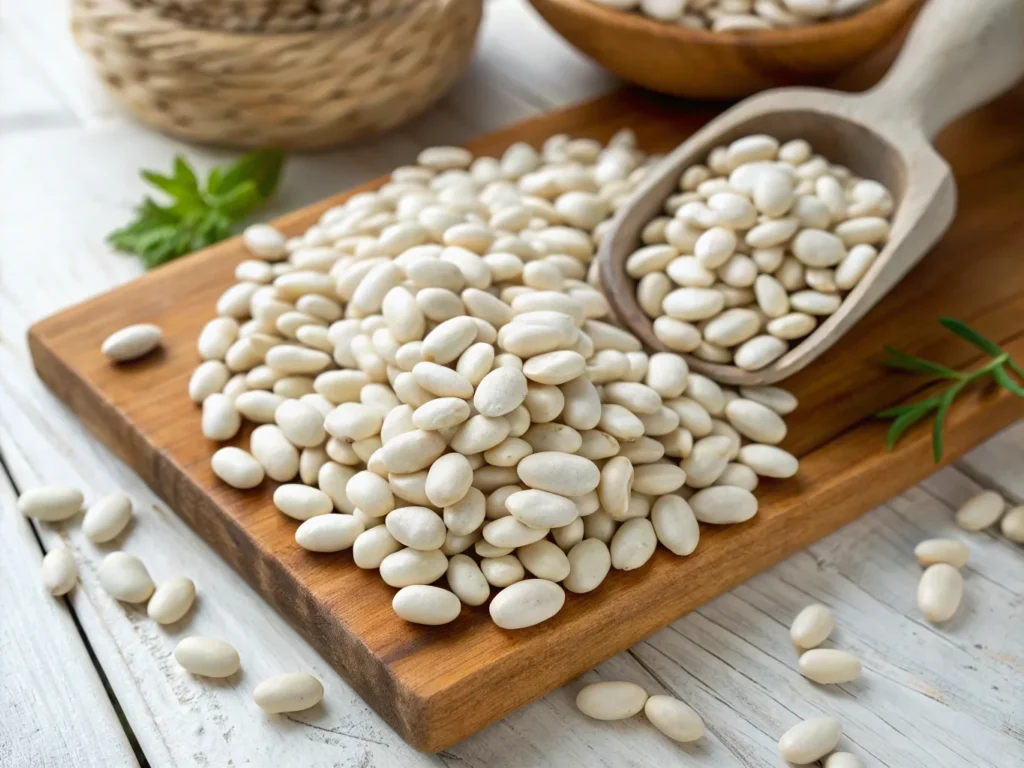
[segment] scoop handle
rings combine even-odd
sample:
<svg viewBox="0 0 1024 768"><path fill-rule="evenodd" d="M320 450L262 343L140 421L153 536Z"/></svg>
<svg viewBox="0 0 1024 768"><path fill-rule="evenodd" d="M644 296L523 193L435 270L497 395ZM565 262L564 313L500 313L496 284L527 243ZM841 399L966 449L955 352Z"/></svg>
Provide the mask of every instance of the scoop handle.
<svg viewBox="0 0 1024 768"><path fill-rule="evenodd" d="M930 138L958 116L993 99L1010 88L1024 76L1024 0L929 0L919 15L897 60L881 82L863 95L865 100L881 118L909 122L917 126Z"/></svg>

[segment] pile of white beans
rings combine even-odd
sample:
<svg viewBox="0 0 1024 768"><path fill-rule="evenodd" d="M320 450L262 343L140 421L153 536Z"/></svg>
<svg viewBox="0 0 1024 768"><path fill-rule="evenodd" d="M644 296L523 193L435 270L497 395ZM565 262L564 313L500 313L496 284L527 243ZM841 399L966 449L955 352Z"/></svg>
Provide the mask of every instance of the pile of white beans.
<svg viewBox="0 0 1024 768"><path fill-rule="evenodd" d="M788 478L797 471L797 460L777 445L787 434L783 416L796 407L795 397L774 387L727 390L689 370L677 353L646 354L637 338L616 324L598 284L594 252L615 209L624 203L647 169L631 132L621 132L605 147L592 140L554 136L538 151L523 143L512 145L501 158L477 157L458 147L430 147L377 191L361 193L327 212L301 237L287 240L270 225L252 226L243 235L253 258L237 265L237 284L226 290L197 342L202 361L189 382L190 397L202 406L202 433L211 440L230 441L246 420L256 423L248 448L223 447L212 456L213 473L237 489L254 488L267 477L279 483L273 503L300 524L295 541L312 552L337 552L352 547L354 561L396 588L393 609L408 621L439 625L456 619L463 605L480 606L499 588L488 609L495 623L507 629L531 626L556 615L569 592L584 593L597 588L611 569L642 568L660 543L677 555L689 555L698 544L698 523L729 524L748 520L758 511L754 491L761 477ZM432 585L446 575L449 590Z"/></svg>
<svg viewBox="0 0 1024 768"><path fill-rule="evenodd" d="M873 4L877 0L590 0L597 4L623 11L636 11L652 19L693 29L708 29L714 32L737 31L754 31L805 26L851 15Z"/></svg>
<svg viewBox="0 0 1024 768"><path fill-rule="evenodd" d="M781 143L770 135L750 135L711 150L706 163L690 166L680 175L679 192L665 202L665 215L653 219L642 232L643 245L628 257L625 270L636 282L636 296L643 311L653 319L653 332L666 347L709 361L754 371L769 365L816 328L819 322L838 310L845 295L863 279L889 234L894 197L881 183L856 178L847 168L831 164L802 139Z"/></svg>

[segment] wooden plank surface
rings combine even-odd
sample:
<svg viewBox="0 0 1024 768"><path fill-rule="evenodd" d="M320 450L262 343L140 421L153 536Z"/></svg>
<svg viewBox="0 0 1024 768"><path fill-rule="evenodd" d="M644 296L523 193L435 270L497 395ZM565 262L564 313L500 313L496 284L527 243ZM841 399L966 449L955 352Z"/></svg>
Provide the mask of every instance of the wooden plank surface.
<svg viewBox="0 0 1024 768"><path fill-rule="evenodd" d="M790 448L803 458L798 480L769 486L762 493L762 513L751 524L707 531L696 554L681 561L662 551L641 571L615 574L594 594L570 597L560 616L547 625L510 635L495 628L482 610L464 610L462 620L441 630L411 626L392 615L389 588L344 558L323 558L293 546L294 523L276 513L267 488L258 494L237 492L216 481L208 465L214 446L199 438L198 413L185 396L185 384L194 364L194 339L244 252L237 239L160 270L139 281L38 324L29 333L34 362L42 378L98 436L124 458L274 605L283 611L411 744L431 752L449 745L547 691L864 512L932 471L925 432L919 429L905 447L890 457L880 451L883 426L869 416L922 388L920 379L888 376L878 365L880 337L916 352L942 342L945 332L934 323L937 310L963 317L1013 350L1024 350L1024 268L1014 252L1024 239L1020 225L1007 227L972 264L951 257L999 204L1005 213L1024 201L1024 195L982 174L985 186L968 187L954 232L846 341L790 382L803 405L790 421ZM620 125L637 125L642 145L657 152L675 144L705 115L629 92L506 130L471 145L481 153L496 153L513 140L538 141L556 131L607 138ZM951 458L1024 413L1021 402L1005 393L974 394L952 413L946 450ZM113 330L131 322L155 322L165 330L164 350L132 366L111 367L98 352L99 343ZM308 226L333 199L282 219L281 226L292 235ZM978 358L969 346L950 345L947 339L937 359L959 368ZM1017 94L993 109L1011 109L1021 101Z"/></svg>
<svg viewBox="0 0 1024 768"><path fill-rule="evenodd" d="M184 573L213 589L199 600L190 632L237 633L247 673L236 686L209 686L181 675L167 660L175 638L141 631L135 615L107 599L93 579L80 585L70 605L147 760L153 766L305 765L311 768L440 766L482 768L630 766L778 767L775 741L783 729L824 704L845 722L843 747L860 754L867 764L897 768L1015 768L1024 762L1021 601L989 601L955 626L933 627L913 619L917 569L910 556L916 541L941 534L964 538L972 549L965 604L991 581L1022 590L1024 555L993 532L966 535L952 523L952 506L979 487L969 477L1024 503L1024 423L997 436L939 475L686 617L572 683L435 757L411 752L286 622L266 606L238 575L48 393L32 372L24 339L28 323L142 273L138 263L102 247L103 234L126 219L143 190L134 173L141 167L163 168L179 150L206 168L225 154L179 145L119 118L75 83L89 75L70 44L55 58L66 25L59 17L66 0L49 3L0 3L0 48L15 38L31 75L53 72L66 113L82 106L82 123L65 128L66 117L33 99L32 120L0 120L0 226L6 238L0 261L0 452L21 488L44 482L75 482L93 499L118 488L135 498L138 518L121 546L141 556L156 574ZM587 65L516 0L489 0L482 46L468 78L441 106L416 124L361 146L316 157L293 157L274 210L283 212L385 171L411 158L419 146L453 128L466 136L606 88L609 78ZM573 708L574 694L586 680L629 678L688 700L708 720L708 737L692 747L674 746L641 719L613 724L590 722ZM826 692L801 678L788 651L785 622L811 598L833 603L837 618L836 645L856 648L866 666L863 681ZM325 682L325 705L303 721L262 717L248 697L259 677L285 669L310 669ZM64 537L74 543L88 574L104 555L72 527L37 529L48 546ZM0 665L33 686L41 673L25 643L6 649ZM38 559L35 541L3 536L0 557L12 561L21 547ZM780 658L766 677L736 663L748 656L763 665ZM988 142L973 149L981 162L1006 149ZM10 95L5 77L16 70L0 65L0 92ZM68 721L55 719L42 727L61 732ZM66 638L74 649L82 641L71 627ZM981 642L958 642L967 631ZM738 618L725 626L724 608Z"/></svg>
<svg viewBox="0 0 1024 768"><path fill-rule="evenodd" d="M30 525L15 507L16 495L0 467L0 541L4 542L0 565L0 605L4 606L0 629L0 737L0 766L80 766L84 768L125 768L139 765L100 679L79 636L65 598L51 596L43 586L39 574L42 558ZM30 677L22 673L26 667L34 672Z"/></svg>

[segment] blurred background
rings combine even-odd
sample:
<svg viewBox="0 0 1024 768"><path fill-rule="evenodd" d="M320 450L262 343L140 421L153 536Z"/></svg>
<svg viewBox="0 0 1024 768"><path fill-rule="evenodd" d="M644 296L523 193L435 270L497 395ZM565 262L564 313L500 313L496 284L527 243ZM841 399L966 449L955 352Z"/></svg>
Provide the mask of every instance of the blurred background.
<svg viewBox="0 0 1024 768"><path fill-rule="evenodd" d="M733 99L772 85L822 82L861 87L875 79L893 55L901 31L921 0L642 0L531 0L464 0L327 0L315 4L278 0L59 0L45 3L16 0L0 6L0 181L21 191L0 208L0 223L48 220L56 206L72 226L43 234L48 249L91 249L122 279L138 271L129 260L110 260L104 237L126 221L146 188L138 172L145 167L165 172L176 153L184 153L199 174L238 155L232 149L270 147L318 151L313 155L292 152L282 184L261 218L293 209L383 173L412 158L419 148L433 144L459 144L473 136L613 90L624 79L671 94L700 99ZM817 17L822 2L843 18ZM787 3L811 15L799 17L786 10ZM710 115L714 107L693 105Z"/></svg>

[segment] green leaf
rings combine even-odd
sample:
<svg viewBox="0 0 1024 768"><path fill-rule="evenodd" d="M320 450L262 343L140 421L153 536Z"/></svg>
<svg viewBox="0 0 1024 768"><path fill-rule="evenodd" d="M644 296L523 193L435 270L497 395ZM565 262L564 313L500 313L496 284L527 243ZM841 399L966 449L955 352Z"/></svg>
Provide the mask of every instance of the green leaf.
<svg viewBox="0 0 1024 768"><path fill-rule="evenodd" d="M1024 380L1024 367L1023 367L1011 358L1008 358L1007 363L1012 370L1020 377Z"/></svg>
<svg viewBox="0 0 1024 768"><path fill-rule="evenodd" d="M140 175L145 181L175 197L180 185L174 178L149 170L144 170L140 171Z"/></svg>
<svg viewBox="0 0 1024 768"><path fill-rule="evenodd" d="M131 253L138 253L140 249L139 240L154 228L165 226L177 226L180 222L180 216L174 212L158 205L149 198L145 198L136 210L136 219L127 225L108 234L106 241L118 250Z"/></svg>
<svg viewBox="0 0 1024 768"><path fill-rule="evenodd" d="M174 211L169 208L161 206L147 196L136 210L136 214L142 219L165 223L171 223L178 220L179 216Z"/></svg>
<svg viewBox="0 0 1024 768"><path fill-rule="evenodd" d="M997 357L1004 354L1004 350L997 344L984 336L961 321L953 318L943 317L939 322L946 328L975 346L981 349L994 357Z"/></svg>
<svg viewBox="0 0 1024 768"><path fill-rule="evenodd" d="M139 247L144 249L150 246L150 244L171 239L177 234L178 229L172 225L163 225L150 229L139 237Z"/></svg>
<svg viewBox="0 0 1024 768"><path fill-rule="evenodd" d="M174 202L171 207L183 211L203 206L204 204L201 194L196 184L195 177L191 176L191 181L187 178L169 177L150 171L144 171L140 173L146 181L160 189L173 198Z"/></svg>
<svg viewBox="0 0 1024 768"><path fill-rule="evenodd" d="M139 229L143 229L164 224L174 224L180 220L180 216L170 209L158 205L149 198L145 198L135 211L136 219L125 227L114 232L120 232Z"/></svg>
<svg viewBox="0 0 1024 768"><path fill-rule="evenodd" d="M148 251L139 254L143 263L148 269L152 269L184 254L174 250L173 244L168 242Z"/></svg>
<svg viewBox="0 0 1024 768"><path fill-rule="evenodd" d="M176 181L184 187L198 191L198 180L193 170L186 160L180 155L176 155L174 161L174 177Z"/></svg>
<svg viewBox="0 0 1024 768"><path fill-rule="evenodd" d="M915 408L917 404L908 404L904 405L896 406L874 413L877 418L889 419L890 418L896 418Z"/></svg>
<svg viewBox="0 0 1024 768"><path fill-rule="evenodd" d="M252 181L262 202L273 195L279 181L285 158L283 151L274 149L266 149L251 152L223 170L216 193L222 193L233 188L246 181ZM208 186L208 191L216 192Z"/></svg>
<svg viewBox="0 0 1024 768"><path fill-rule="evenodd" d="M991 375L997 384L1020 397L1024 397L1024 386L1011 375L1011 370L1024 380L1024 368L1011 358L1009 354L997 344L962 322L953 318L944 317L939 320L944 327L992 356L992 360L969 372L961 373L936 363L918 358L886 346L884 351L890 356L882 362L888 367L956 380L943 393L915 403L898 405L876 413L877 417L895 419L886 436L887 449L891 450L906 430L934 409L935 415L933 426L933 459L937 464L941 459L944 451L943 432L948 411L963 389L976 380L981 380Z"/></svg>
<svg viewBox="0 0 1024 768"><path fill-rule="evenodd" d="M199 249L207 247L228 237L231 231L231 220L222 213L216 210L210 210L196 228L196 238L195 249Z"/></svg>
<svg viewBox="0 0 1024 768"><path fill-rule="evenodd" d="M207 180L206 187L208 194L219 194L223 189L223 172L220 167L216 167L211 170Z"/></svg>
<svg viewBox="0 0 1024 768"><path fill-rule="evenodd" d="M180 230L174 226L164 225L150 230L139 238L136 251L146 265L150 268L166 261L178 254L175 241Z"/></svg>
<svg viewBox="0 0 1024 768"><path fill-rule="evenodd" d="M272 197L276 191L279 183L285 160L285 154L282 150L272 149L256 153L256 171L252 178L262 200L265 201Z"/></svg>
<svg viewBox="0 0 1024 768"><path fill-rule="evenodd" d="M961 390L963 386L962 384L957 384L945 391L940 398L936 411L933 427L933 459L936 464L940 462L944 448L942 431L948 411L952 403Z"/></svg>
<svg viewBox="0 0 1024 768"><path fill-rule="evenodd" d="M213 208L234 219L243 218L253 211L262 201L254 181L245 181L221 195L214 196L212 200Z"/></svg>
<svg viewBox="0 0 1024 768"><path fill-rule="evenodd" d="M1003 366L993 370L993 377L998 384L1009 391L1018 396L1024 397L1024 387L1017 383L1013 379Z"/></svg>
<svg viewBox="0 0 1024 768"><path fill-rule="evenodd" d="M901 352L889 346L885 346L884 350L890 357L882 362L886 367L947 378L955 379L962 378L960 373L943 365Z"/></svg>
<svg viewBox="0 0 1024 768"><path fill-rule="evenodd" d="M145 180L169 196L171 201L163 205L146 196L137 208L130 223L107 234L107 242L117 250L138 255L147 267L151 268L177 257L220 241L230 236L235 226L272 195L279 181L285 158L281 150L260 150L247 154L229 166L212 169L207 179L204 192L194 171L185 158L178 156L174 157L172 176L146 170L139 172Z"/></svg>
<svg viewBox="0 0 1024 768"><path fill-rule="evenodd" d="M881 418L893 418L898 417L907 412L915 410L921 407L926 407L931 408L938 404L940 397L932 397L925 400L917 402L895 406L876 413L875 416Z"/></svg>
<svg viewBox="0 0 1024 768"><path fill-rule="evenodd" d="M886 446L889 451L892 451L896 443L904 433L908 429L927 415L934 408L933 404L926 401L925 403L919 403L905 411L894 420L887 433L886 438Z"/></svg>
<svg viewBox="0 0 1024 768"><path fill-rule="evenodd" d="M184 230L179 232L174 242L174 251L178 253L187 253L196 249L196 234L194 230Z"/></svg>

